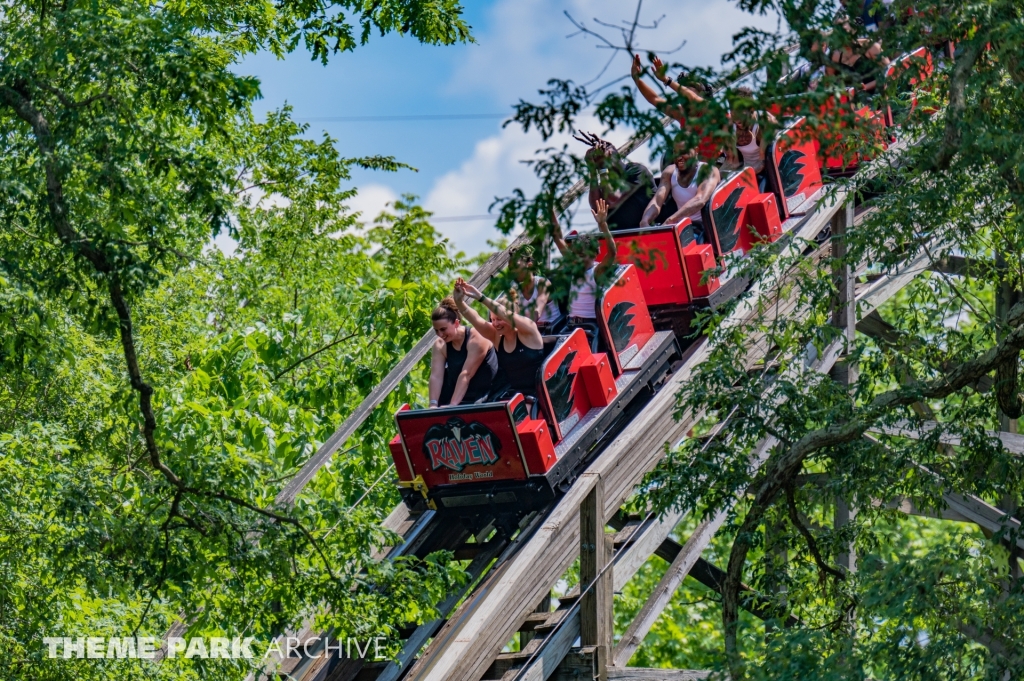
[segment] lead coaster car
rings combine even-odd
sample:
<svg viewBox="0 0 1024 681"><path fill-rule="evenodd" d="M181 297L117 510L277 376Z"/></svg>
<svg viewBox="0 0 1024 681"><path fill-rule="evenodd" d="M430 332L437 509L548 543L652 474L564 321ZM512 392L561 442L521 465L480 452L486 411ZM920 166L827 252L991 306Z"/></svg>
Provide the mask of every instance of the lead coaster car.
<svg viewBox="0 0 1024 681"><path fill-rule="evenodd" d="M596 303L604 353L592 353L582 328L567 335L546 339L549 352L537 375L538 408L535 417L521 393L507 401L431 409L412 409L406 404L394 415L398 433L390 444L403 498L410 508L454 509L460 512L521 512L545 506L567 489L600 450L657 389L670 372L671 362L679 357L679 346L672 332L654 330L635 265L618 266L611 281Z"/></svg>

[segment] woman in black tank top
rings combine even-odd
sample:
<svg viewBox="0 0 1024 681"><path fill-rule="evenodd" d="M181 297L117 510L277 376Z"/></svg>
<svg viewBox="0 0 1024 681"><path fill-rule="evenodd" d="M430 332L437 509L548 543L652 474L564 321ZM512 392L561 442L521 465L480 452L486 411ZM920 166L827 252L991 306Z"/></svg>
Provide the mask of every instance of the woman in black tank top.
<svg viewBox="0 0 1024 681"><path fill-rule="evenodd" d="M430 407L469 404L480 401L490 393L498 368L497 358L492 343L480 334L474 334L470 328L461 324L457 306L453 298L447 298L433 311L432 320L438 339L433 346L429 387L430 395Z"/></svg>
<svg viewBox="0 0 1024 681"><path fill-rule="evenodd" d="M501 301L496 301L484 296L474 287L459 278L457 282L454 298L461 312L477 331L495 345L500 373L490 396L494 400L510 399L517 392L530 397L536 397L536 391L538 372L545 358L543 338L532 320L511 310ZM490 321L487 321L466 303L466 298L482 302L490 310Z"/></svg>

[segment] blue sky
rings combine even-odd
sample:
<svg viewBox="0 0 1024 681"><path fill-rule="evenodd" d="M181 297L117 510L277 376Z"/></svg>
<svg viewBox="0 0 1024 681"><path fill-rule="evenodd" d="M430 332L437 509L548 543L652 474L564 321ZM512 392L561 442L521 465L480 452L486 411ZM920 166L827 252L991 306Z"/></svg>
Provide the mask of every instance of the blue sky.
<svg viewBox="0 0 1024 681"><path fill-rule="evenodd" d="M387 202L406 192L415 194L439 219L435 225L461 249L472 254L486 248L486 239L494 237L493 220L450 220L446 218L484 215L496 195L508 195L514 187L535 188L530 172L520 163L542 145L539 136L523 134L518 127L501 128L501 119L368 121L316 121L324 117L393 116L508 113L518 99L537 100L536 92L553 76L585 82L595 77L611 54L590 37L566 37L575 30L563 12L592 26L594 17L613 23L631 18L636 4L623 0L466 0L466 15L478 44L449 47L426 46L399 36L376 37L353 52L333 56L326 68L300 50L281 61L266 53L249 58L237 70L260 78L263 98L256 106L258 114L290 103L296 119L309 121L311 136L331 135L344 156L385 154L417 167L419 172L404 171L394 174L357 171L352 179L360 194L351 205L371 220ZM741 13L729 0L645 0L641 17L645 24L664 16L656 30L642 32L641 48L668 49L687 42L671 59L685 64L718 66L721 54L730 48L732 35L748 24L774 28L774 21ZM619 54L600 83L628 72L628 56ZM622 142L627 131L618 131L609 137Z"/></svg>

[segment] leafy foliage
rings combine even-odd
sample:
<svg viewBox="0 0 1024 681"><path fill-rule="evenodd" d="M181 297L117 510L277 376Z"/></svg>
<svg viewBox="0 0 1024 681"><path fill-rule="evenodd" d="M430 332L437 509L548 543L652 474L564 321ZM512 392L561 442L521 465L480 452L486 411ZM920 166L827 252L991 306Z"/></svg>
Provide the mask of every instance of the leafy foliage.
<svg viewBox="0 0 1024 681"><path fill-rule="evenodd" d="M162 636L176 619L188 624L187 634L270 637L313 616L342 635L382 635L434 615L434 604L463 573L446 555L376 564L372 552L396 539L379 525L383 512L397 501L390 477L388 410L409 396L420 375L404 384L289 509L274 506L275 496L341 420L429 327L429 309L461 262L410 197L365 229L346 207L351 166L395 171L405 166L389 157L342 159L329 137L313 141L285 108L257 122L250 112L260 84L231 70L245 54L266 48L283 55L303 41L317 59L353 47L375 31L408 33L424 42L444 44L470 39L458 3L448 0L391 0L384 2L4 3L0 11L0 367L0 485L0 648L8 659L2 678L244 678L246 660L48 660L41 636ZM210 244L217 235L231 235L238 249L227 257Z"/></svg>
<svg viewBox="0 0 1024 681"><path fill-rule="evenodd" d="M1024 672L1019 601L1024 590L1016 531L984 533L937 520L908 518L894 507L941 515L954 494L977 498L1014 515L1024 490L1024 466L990 432L1014 429L1021 410L1019 367L1023 340L1024 152L1021 147L1023 14L1019 2L903 2L884 8L878 32L834 18L839 9L859 16L861 3L783 0L739 0L741 9L780 15L780 32L741 30L721 72L702 72L719 94L698 104L667 91L656 109L639 108L629 87L606 96L595 105L603 124L648 134L654 153L664 153L676 144L733 143L729 114L776 109L784 122L802 115L825 149L849 162L879 156L884 139L853 107L835 104L860 79L841 69L826 73L831 53L844 45L879 42L890 59L924 45L937 69L924 83L919 61L880 80L872 107L894 111L897 139L908 144L873 166L874 179L831 177L829 183L855 192L861 215L831 256L780 261L777 249L757 247L741 262L730 262L734 276L757 276L771 266L782 274L774 291L797 312L778 316L768 304L744 324L724 324L725 309L701 316L715 349L678 394L680 413L707 413L696 435L724 422L722 436L693 438L673 449L647 482L647 498L656 509L681 508L704 518L731 507L722 555L727 576L720 609L672 607L655 628L694 644L685 650L658 633L633 659L652 667L708 664L733 678L898 679L931 678L1012 679ZM892 273L922 252L933 270L922 274L878 311L844 352L840 368L853 367L851 384L794 371L841 337L830 322L837 294L834 268L870 263L865 278ZM506 225L519 224L539 242L548 234L544 218L562 189L595 177L587 162L568 148L540 154L534 162L543 190L532 198L516 193L502 205ZM545 91L543 104L518 107L518 120L546 132L572 127L570 101L594 99L565 87ZM802 623L790 629L761 623L739 612L739 586L745 582ZM759 470L751 469L750 452L769 435L779 441ZM767 361L752 365L747 354L753 339L771 349ZM832 525L840 499L858 511L850 523ZM860 561L855 573L841 568L839 556L852 548ZM783 185L793 184L798 158L783 159ZM754 98L739 96L732 82L745 73ZM662 127L664 113L686 124ZM679 603L695 600L689 589L677 595ZM779 128L761 117L766 135ZM888 434L916 430L916 438Z"/></svg>

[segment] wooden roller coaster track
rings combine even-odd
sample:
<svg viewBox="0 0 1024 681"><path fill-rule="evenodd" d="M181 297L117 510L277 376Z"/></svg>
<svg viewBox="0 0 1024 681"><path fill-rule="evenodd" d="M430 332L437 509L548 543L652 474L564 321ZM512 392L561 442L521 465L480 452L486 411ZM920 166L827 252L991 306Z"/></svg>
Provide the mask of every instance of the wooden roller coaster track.
<svg viewBox="0 0 1024 681"><path fill-rule="evenodd" d="M443 617L408 630L397 661L378 663L321 655L321 649L283 661L264 675L307 681L350 681L361 678L382 681L543 681L550 678L653 679L693 679L706 677L706 672L679 670L642 670L625 667L684 578L691 576L720 591L724 573L700 557L726 519L725 511L700 522L681 545L671 538L684 513L630 518L621 508L643 478L663 457L667 446L677 445L704 414L678 413L675 394L714 349L707 337L691 346L655 395L599 454L565 494L550 507L523 517L517 533L488 539L485 531L468 544L466 531L442 526L434 510L414 513L400 503L383 524L404 540L376 557L385 560L447 547L468 560L469 583L437 606ZM798 371L831 373L852 344L854 330L867 328L872 313L921 273L934 266L930 255L938 244L929 242L899 268L862 285L856 282L867 263L838 270L839 294L832 323L845 333ZM436 336L429 331L365 399L275 499L280 506L291 505L304 487L424 356ZM817 204L779 244L783 261L800 256L816 263L842 248L841 240L828 240L812 249L806 246L828 226L834 236L854 227L862 217L855 213L851 191L838 184L821 196ZM724 324L742 324L767 311L779 318L800 319L808 315L791 286L788 272L776 266L756 279ZM662 580L616 643L611 632L612 598L654 554L671 563ZM949 493L941 517L976 523L990 533L1020 527L1020 522L978 498ZM550 608L550 592L576 558L580 558L580 586L559 599L558 608ZM770 341L754 333L745 339L745 362L750 369L770 356ZM493 255L469 280L480 289L507 263L508 250ZM748 589L742 605L759 618L779 617ZM750 466L756 469L777 442L768 437L751 452ZM1024 438L1011 433L995 433L1011 451L1024 452ZM586 188L581 180L562 199L562 208L570 206ZM908 500L884 501L908 513L919 513ZM887 433L920 438L928 433L907 428ZM625 156L646 141L638 137L619 149ZM501 652L519 631L521 650ZM719 436L728 437L728 417L717 426ZM318 633L309 628L291 633L301 639ZM898 155L906 143L895 143L885 155ZM974 639L985 640L984 632L974 632ZM859 175L873 172L869 164ZM606 525L617 531L606 535Z"/></svg>

